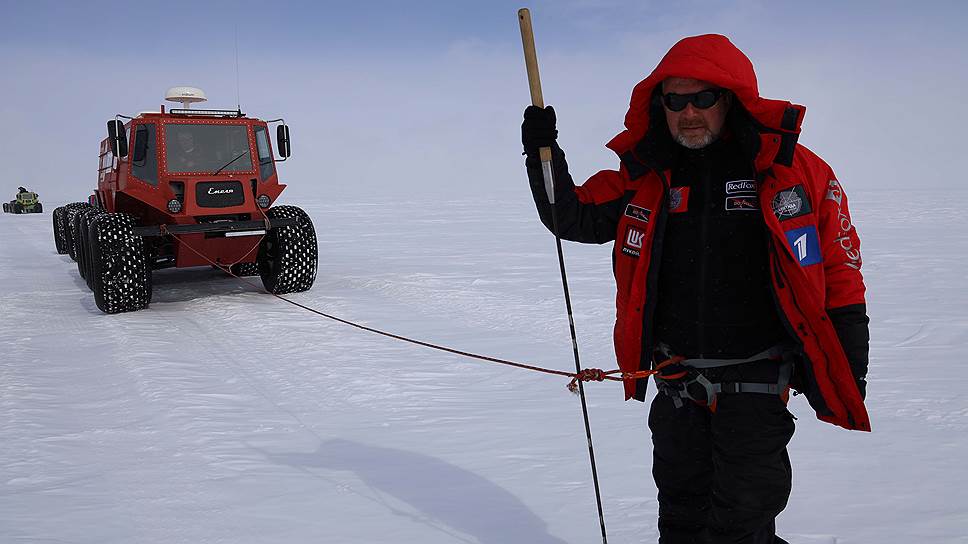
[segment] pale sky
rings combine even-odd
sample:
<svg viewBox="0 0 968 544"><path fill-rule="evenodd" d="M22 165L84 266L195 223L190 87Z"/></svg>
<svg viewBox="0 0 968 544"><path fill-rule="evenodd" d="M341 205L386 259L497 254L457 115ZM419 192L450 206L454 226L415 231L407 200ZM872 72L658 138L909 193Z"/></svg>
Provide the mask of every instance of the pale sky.
<svg viewBox="0 0 968 544"><path fill-rule="evenodd" d="M754 62L763 95L807 105L802 142L828 160L849 192L912 187L936 190L962 187L960 136L968 120L963 102L967 96L968 10L962 2L622 2L613 0L446 2L29 2L0 1L0 116L8 127L0 136L0 152L8 193L25 184L52 202L83 200L94 186L98 145L112 116L157 109L168 86L191 85L205 89L209 107L235 107L237 95L245 112L264 119L286 117L293 135L293 157L279 169L290 194L368 195L479 194L493 189L526 188L519 136L521 112L529 101L516 14L518 7L531 7L546 101L558 110L560 139L577 182L600 169L617 167L617 158L602 145L620 130L632 86L646 76L673 43L684 36L713 32L725 34ZM240 84L236 88L236 34Z"/></svg>

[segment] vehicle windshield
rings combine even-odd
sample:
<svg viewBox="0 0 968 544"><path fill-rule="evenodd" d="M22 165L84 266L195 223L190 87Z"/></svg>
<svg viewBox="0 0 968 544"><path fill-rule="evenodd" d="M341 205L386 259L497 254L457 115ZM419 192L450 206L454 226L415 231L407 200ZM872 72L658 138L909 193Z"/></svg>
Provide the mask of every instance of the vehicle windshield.
<svg viewBox="0 0 968 544"><path fill-rule="evenodd" d="M213 173L222 168L222 172L247 172L253 170L252 158L247 152L249 148L247 126L239 125L170 124L165 124L166 163L168 172L191 173Z"/></svg>

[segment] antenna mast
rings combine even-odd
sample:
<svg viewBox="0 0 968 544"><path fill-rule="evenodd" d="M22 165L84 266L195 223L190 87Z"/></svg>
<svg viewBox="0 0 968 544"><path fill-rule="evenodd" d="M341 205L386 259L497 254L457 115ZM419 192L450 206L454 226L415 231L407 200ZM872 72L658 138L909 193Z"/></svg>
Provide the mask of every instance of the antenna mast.
<svg viewBox="0 0 968 544"><path fill-rule="evenodd" d="M240 100L240 87L239 64L238 39L238 24L236 20L235 27L235 58L236 76L237 98L237 107L239 111L241 111Z"/></svg>

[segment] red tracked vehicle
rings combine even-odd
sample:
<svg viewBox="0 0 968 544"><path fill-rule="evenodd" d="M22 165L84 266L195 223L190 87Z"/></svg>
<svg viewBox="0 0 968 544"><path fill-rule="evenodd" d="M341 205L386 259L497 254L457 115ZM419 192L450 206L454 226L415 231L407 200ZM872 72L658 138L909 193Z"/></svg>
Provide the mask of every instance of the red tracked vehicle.
<svg viewBox="0 0 968 544"><path fill-rule="evenodd" d="M108 122L108 137L100 144L97 188L86 203L75 203L56 209L53 215L55 244L59 252L70 254L94 295L97 306L106 314L143 309L151 302L151 270L172 267L223 265L239 275L260 275L267 290L277 294L304 291L313 285L317 267L317 247L314 227L306 212L294 206L272 206L286 186L280 183L276 165L290 156L289 128L281 119L266 121L244 115L240 110L190 109L192 103L206 100L201 90L189 87L170 88L165 99L183 103L184 108L142 113L136 117L119 116ZM277 152L283 158L275 160L270 143L269 126L276 123Z"/></svg>

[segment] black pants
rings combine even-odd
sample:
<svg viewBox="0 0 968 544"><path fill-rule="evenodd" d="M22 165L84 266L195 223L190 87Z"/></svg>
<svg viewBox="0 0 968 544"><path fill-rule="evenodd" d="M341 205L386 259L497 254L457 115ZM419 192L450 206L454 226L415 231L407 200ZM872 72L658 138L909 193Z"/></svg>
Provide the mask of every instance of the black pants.
<svg viewBox="0 0 968 544"><path fill-rule="evenodd" d="M779 396L753 393L720 394L716 413L687 400L681 408L676 408L671 397L660 392L652 403L649 420L654 445L653 474L658 490L660 544L773 544L785 542L775 536L775 518L786 506L791 490L791 467L786 447L794 432L794 419Z"/></svg>

